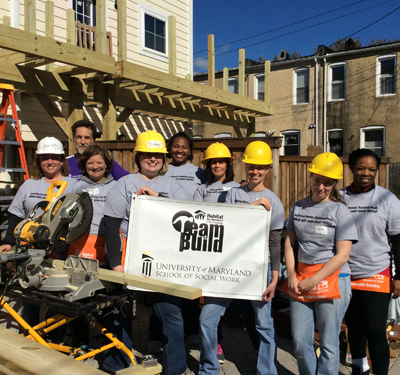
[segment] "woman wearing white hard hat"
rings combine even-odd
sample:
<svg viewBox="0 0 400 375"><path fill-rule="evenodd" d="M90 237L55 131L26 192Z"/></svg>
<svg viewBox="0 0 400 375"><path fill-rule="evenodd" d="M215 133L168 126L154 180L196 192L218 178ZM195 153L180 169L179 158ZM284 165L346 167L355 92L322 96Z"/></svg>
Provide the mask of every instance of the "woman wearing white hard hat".
<svg viewBox="0 0 400 375"><path fill-rule="evenodd" d="M69 182L65 192L72 191L71 186L76 180L72 178L68 177L69 171L62 144L59 140L53 137L44 137L38 144L36 153L36 157L32 165L32 174L31 178L23 183L19 189L8 210L11 215L6 236L0 249L0 253L3 251L9 251L15 243L14 230L18 223L25 219L38 202L45 200L47 195L47 190L53 181L62 180ZM62 258L67 254L58 254ZM40 210L38 210L36 215L41 214Z"/></svg>
<svg viewBox="0 0 400 375"><path fill-rule="evenodd" d="M165 175L168 168L166 157L167 150L163 136L155 131L150 130L140 134L136 140L134 158L136 173L121 177L107 195L104 212L105 230L108 266L113 270L119 272L124 272L125 246L125 239L127 237L132 195L139 195L161 196L169 198L187 199L187 194L181 185L173 178ZM186 356L180 298L155 292L152 296L154 310L158 318L163 324L162 330L165 338L163 349L164 364L163 368L166 375L184 374L187 369L186 362ZM125 367L129 366L129 361L126 355L120 353L113 357L108 357L104 363L106 370L113 372L120 370ZM131 339L132 324L127 321L121 322L116 316L115 321L115 327L121 331L121 325L123 325L122 339L126 346L132 346Z"/></svg>
<svg viewBox="0 0 400 375"><path fill-rule="evenodd" d="M210 145L205 152L205 158L200 162L206 166L206 174L207 182L199 186L194 195L194 200L198 201L215 202L224 203L227 193L231 188L240 186L241 185L233 180L234 176L233 169L231 162L235 159L232 155L228 147L222 143L217 142Z"/></svg>
<svg viewBox="0 0 400 375"><path fill-rule="evenodd" d="M256 317L256 326L260 342L257 369L257 374L277 374L276 361L276 346L274 325L272 315L271 300L274 296L279 274L280 260L280 235L284 224L285 216L282 204L277 196L263 185L272 164L272 154L268 145L261 141L254 141L247 146L244 152L242 160L245 166L248 184L237 188L230 189L227 193L225 203L240 204L263 205L266 209L271 210L271 220L269 238L270 263L268 275L269 282L262 296L263 301L251 301ZM199 375L219 374L220 368L216 349L217 339L216 327L220 318L231 303L231 299L207 297L201 313L200 322L202 344L199 371Z"/></svg>

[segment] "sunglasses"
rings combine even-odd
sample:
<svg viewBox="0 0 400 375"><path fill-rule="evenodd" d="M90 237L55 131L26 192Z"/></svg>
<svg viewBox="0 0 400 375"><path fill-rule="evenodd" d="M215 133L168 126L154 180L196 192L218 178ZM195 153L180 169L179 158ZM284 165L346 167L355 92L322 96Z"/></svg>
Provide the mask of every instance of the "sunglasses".
<svg viewBox="0 0 400 375"><path fill-rule="evenodd" d="M322 185L325 187L331 187L335 186L335 185L337 181L335 180L322 180L317 178L311 177L310 178L311 183L315 186L319 186Z"/></svg>

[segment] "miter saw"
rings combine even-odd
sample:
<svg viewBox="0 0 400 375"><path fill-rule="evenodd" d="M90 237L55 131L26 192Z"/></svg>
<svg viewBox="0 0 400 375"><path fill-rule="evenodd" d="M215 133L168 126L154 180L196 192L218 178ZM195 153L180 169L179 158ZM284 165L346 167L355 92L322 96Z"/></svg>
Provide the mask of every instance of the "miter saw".
<svg viewBox="0 0 400 375"><path fill-rule="evenodd" d="M87 233L92 221L93 211L92 201L88 193L84 192L78 193L64 193L68 184L64 181L54 181L47 191L46 200L40 202L36 205L27 218L17 225L15 230L16 244L16 252L12 254L2 253L0 257L0 263L15 262L15 273L12 277L13 281L18 281L23 288L34 288L47 291L65 291L70 293L64 295L65 299L69 301L92 296L96 290L105 288L104 284L97 279L98 265L98 260L86 259L77 257L68 259L63 270L52 267L49 257L57 243L64 246L75 241ZM40 215L36 215L39 209L43 211ZM2 281L4 276L2 271Z"/></svg>

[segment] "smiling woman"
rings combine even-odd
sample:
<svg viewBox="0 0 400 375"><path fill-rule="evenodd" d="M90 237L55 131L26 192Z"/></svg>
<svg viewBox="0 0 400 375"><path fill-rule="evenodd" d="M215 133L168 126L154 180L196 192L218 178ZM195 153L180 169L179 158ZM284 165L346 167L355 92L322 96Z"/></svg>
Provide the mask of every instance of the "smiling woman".
<svg viewBox="0 0 400 375"><path fill-rule="evenodd" d="M36 153L36 157L32 165L32 178L24 182L18 191L8 210L11 215L5 239L0 247L0 253L3 251L9 251L15 243L14 230L18 223L25 219L28 215L39 202L46 199L46 193L52 182L58 180L63 180L69 182L65 192L70 192L73 184L77 180L67 177L69 173L68 164L65 158L63 146L59 140L53 137L44 137L38 144ZM60 258L64 258L66 254L59 254ZM42 210L38 210L36 215L40 214ZM61 247L57 250L61 253Z"/></svg>
<svg viewBox="0 0 400 375"><path fill-rule="evenodd" d="M367 340L372 365L373 373L379 375L384 375L388 374L389 351L388 342L386 336L386 324L391 291L394 299L400 297L400 201L389 191L375 184L375 178L380 165L381 159L376 153L368 149L359 149L352 152L349 156L349 165L354 178L352 184L341 191L346 202L357 225L359 242L353 245L349 260L352 278L352 297L346 316L349 343L352 355L353 375L369 374L369 368L366 351L366 344ZM391 272L392 254L395 267L395 275L391 281Z"/></svg>

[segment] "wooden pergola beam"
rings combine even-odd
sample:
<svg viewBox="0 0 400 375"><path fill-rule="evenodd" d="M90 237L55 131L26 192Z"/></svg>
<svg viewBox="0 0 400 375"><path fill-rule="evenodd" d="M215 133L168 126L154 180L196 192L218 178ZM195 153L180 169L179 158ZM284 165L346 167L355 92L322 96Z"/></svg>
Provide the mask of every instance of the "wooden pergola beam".
<svg viewBox="0 0 400 375"><path fill-rule="evenodd" d="M87 68L91 70L111 74L115 74L115 61L113 57L104 55L73 45L54 40L50 38L41 36L22 30L0 24L0 33L1 47L5 49L11 50L49 59L71 65Z"/></svg>
<svg viewBox="0 0 400 375"><path fill-rule="evenodd" d="M126 61L120 61L116 63L116 70L119 76L123 79L128 79L150 85L190 96L196 96L202 100L212 102L217 102L223 105L227 104L254 112L258 113L265 116L273 114L273 104L268 105L263 102L244 96L233 94L214 87L212 87L178 77L174 77L169 74L158 71Z"/></svg>

